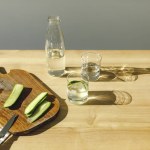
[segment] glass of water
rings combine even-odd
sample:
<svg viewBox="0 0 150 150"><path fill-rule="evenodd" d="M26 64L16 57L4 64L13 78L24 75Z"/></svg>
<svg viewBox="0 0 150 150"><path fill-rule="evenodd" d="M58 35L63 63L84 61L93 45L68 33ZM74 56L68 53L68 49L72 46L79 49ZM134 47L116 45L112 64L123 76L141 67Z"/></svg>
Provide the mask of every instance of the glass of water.
<svg viewBox="0 0 150 150"><path fill-rule="evenodd" d="M101 58L100 54L92 52L87 52L89 53L84 53L81 57L82 64L81 69L82 74L83 78L87 76L89 77L89 81L95 81L99 79L100 75L100 68L102 56Z"/></svg>
<svg viewBox="0 0 150 150"><path fill-rule="evenodd" d="M81 73L80 75L80 73L70 73L67 77L67 93L69 101L74 104L82 104L86 102L88 97L88 76L85 76L83 80Z"/></svg>

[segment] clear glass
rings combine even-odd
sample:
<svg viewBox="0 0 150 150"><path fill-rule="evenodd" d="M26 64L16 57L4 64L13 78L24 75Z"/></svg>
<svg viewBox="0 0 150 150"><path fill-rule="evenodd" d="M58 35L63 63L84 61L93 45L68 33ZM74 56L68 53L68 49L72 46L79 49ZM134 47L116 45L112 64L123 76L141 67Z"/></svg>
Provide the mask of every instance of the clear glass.
<svg viewBox="0 0 150 150"><path fill-rule="evenodd" d="M62 76L64 74L65 70L65 60L64 49L65 51L64 39L62 31L60 27L60 20L59 16L50 16L48 19L48 25L46 38L45 47L47 61L48 67L48 73L53 76Z"/></svg>
<svg viewBox="0 0 150 150"><path fill-rule="evenodd" d="M84 53L81 57L82 63L81 70L83 78L85 77L83 76L87 76L89 77L89 81L95 81L99 79L100 75L100 69L102 56L101 58L100 54L96 53L88 52L90 53Z"/></svg>
<svg viewBox="0 0 150 150"><path fill-rule="evenodd" d="M81 75L82 74L76 73L72 73L68 75L67 78L67 93L69 101L74 104L83 104L87 101L88 95L88 76L84 77L84 80Z"/></svg>

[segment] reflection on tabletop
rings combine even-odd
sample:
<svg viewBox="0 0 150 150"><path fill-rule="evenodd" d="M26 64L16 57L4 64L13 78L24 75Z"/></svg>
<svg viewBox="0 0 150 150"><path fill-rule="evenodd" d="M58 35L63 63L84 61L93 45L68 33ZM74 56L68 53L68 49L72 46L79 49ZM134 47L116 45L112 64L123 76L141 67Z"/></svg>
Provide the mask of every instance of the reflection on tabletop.
<svg viewBox="0 0 150 150"><path fill-rule="evenodd" d="M130 104L132 100L132 96L128 93L123 91L113 90L115 91L89 91L88 101L84 104L87 105L125 105Z"/></svg>
<svg viewBox="0 0 150 150"><path fill-rule="evenodd" d="M100 78L96 81L94 82L99 82L116 81L129 82L136 81L138 79L138 75L149 74L150 74L150 68L137 68L133 67L119 66L109 66L105 67L101 67L101 69ZM66 77L69 73L74 72L81 72L81 68L79 67L66 67L66 73L61 77Z"/></svg>

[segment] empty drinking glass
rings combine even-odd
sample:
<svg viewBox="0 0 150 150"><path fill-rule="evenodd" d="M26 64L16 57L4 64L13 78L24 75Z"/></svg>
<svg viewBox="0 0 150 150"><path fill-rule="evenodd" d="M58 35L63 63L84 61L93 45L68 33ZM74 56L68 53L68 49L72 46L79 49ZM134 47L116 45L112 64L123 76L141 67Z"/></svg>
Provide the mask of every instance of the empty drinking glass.
<svg viewBox="0 0 150 150"><path fill-rule="evenodd" d="M89 81L95 81L99 79L100 75L100 68L102 56L101 58L100 54L91 52L89 52L84 54L81 56L82 63L81 70L83 78L86 76L87 76L89 77Z"/></svg>

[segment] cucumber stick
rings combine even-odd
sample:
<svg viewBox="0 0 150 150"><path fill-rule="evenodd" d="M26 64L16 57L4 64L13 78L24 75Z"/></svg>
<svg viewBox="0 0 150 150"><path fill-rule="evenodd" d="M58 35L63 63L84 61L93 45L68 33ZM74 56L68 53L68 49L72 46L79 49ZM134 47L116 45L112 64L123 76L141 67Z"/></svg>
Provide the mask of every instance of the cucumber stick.
<svg viewBox="0 0 150 150"><path fill-rule="evenodd" d="M29 116L27 117L31 116L34 111L38 105L44 101L47 95L47 92L43 92L37 96L26 108L24 112L26 116Z"/></svg>
<svg viewBox="0 0 150 150"><path fill-rule="evenodd" d="M15 85L11 93L7 99L4 104L4 107L10 107L16 102L20 95L23 90L23 88L24 88L22 84L15 84Z"/></svg>
<svg viewBox="0 0 150 150"><path fill-rule="evenodd" d="M42 102L36 109L33 115L28 118L28 121L32 123L33 122L39 118L41 116L47 111L51 104L51 102L45 100L45 101Z"/></svg>

